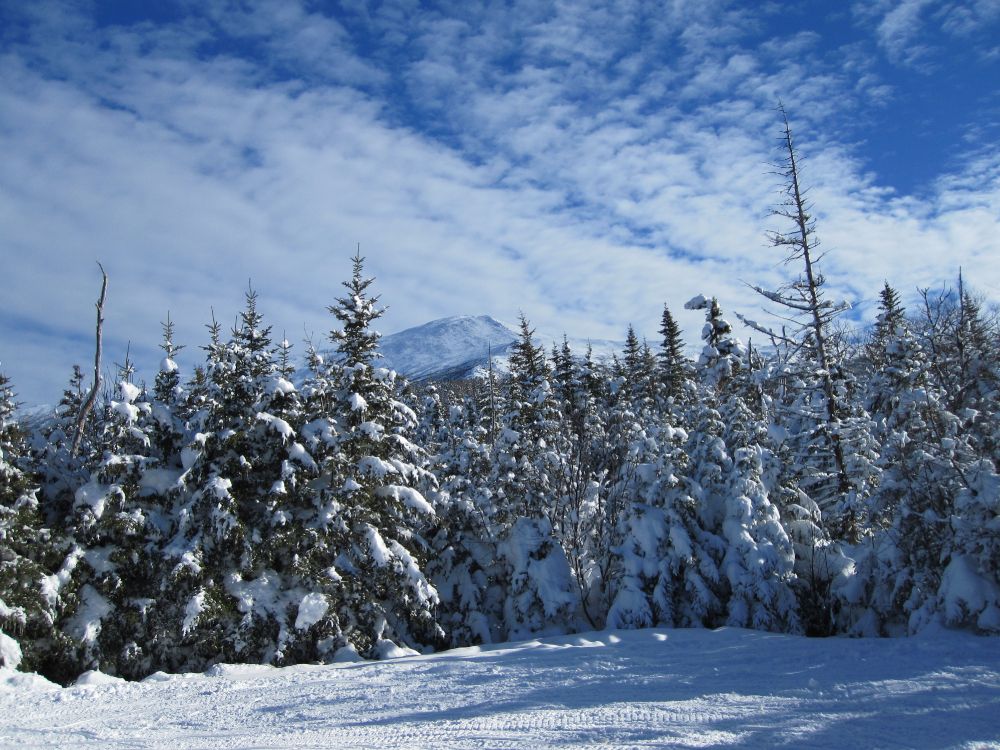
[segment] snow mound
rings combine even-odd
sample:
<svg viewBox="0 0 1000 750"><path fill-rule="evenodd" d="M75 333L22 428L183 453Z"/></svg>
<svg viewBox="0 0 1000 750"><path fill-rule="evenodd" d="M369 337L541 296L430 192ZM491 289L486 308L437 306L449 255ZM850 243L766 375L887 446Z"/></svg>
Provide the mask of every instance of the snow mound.
<svg viewBox="0 0 1000 750"><path fill-rule="evenodd" d="M97 670L89 670L81 675L75 682L75 686L95 686L124 683L127 681L122 678L106 674Z"/></svg>
<svg viewBox="0 0 1000 750"><path fill-rule="evenodd" d="M12 638L0 631L0 667L6 667L12 669L16 669L20 664L23 658L22 651L19 644ZM8 613L10 610L3 607L3 603L0 599L0 615L6 614L5 609Z"/></svg>
<svg viewBox="0 0 1000 750"><path fill-rule="evenodd" d="M378 640L374 647L374 652L378 660L382 660L395 659L419 655L419 652L412 649L400 646L389 640Z"/></svg>
<svg viewBox="0 0 1000 750"><path fill-rule="evenodd" d="M5 667L0 667L0 693L14 693L19 695L24 693L39 692L45 692L59 690L60 686L34 673L26 673Z"/></svg>

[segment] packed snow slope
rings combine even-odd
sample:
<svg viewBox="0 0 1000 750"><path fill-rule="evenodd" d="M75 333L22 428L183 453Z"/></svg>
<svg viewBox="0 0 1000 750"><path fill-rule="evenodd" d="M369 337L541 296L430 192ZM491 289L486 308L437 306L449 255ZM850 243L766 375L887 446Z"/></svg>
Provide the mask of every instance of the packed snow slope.
<svg viewBox="0 0 1000 750"><path fill-rule="evenodd" d="M0 747L203 748L558 748L582 746L625 747L1000 748L1000 640L944 630L900 639L815 639L731 629L614 631L557 637L378 662L282 668L219 665L204 674L156 675L134 684L88 672L75 687L61 689L45 681L5 670L0 675Z"/></svg>

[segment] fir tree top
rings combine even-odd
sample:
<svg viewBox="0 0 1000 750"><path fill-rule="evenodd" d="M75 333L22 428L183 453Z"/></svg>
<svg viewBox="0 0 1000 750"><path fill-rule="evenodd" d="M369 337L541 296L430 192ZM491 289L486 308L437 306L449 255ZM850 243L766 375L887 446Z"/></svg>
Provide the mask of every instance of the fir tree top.
<svg viewBox="0 0 1000 750"><path fill-rule="evenodd" d="M358 251L352 259L353 273L350 281L342 282L349 294L337 299L335 304L327 308L340 321L342 328L331 331L330 338L345 359L345 365L351 367L358 364L369 365L380 356L377 350L380 333L370 328L371 323L383 315L386 308L377 307L379 296L367 297L367 290L375 278L364 278L363 271L364 259Z"/></svg>

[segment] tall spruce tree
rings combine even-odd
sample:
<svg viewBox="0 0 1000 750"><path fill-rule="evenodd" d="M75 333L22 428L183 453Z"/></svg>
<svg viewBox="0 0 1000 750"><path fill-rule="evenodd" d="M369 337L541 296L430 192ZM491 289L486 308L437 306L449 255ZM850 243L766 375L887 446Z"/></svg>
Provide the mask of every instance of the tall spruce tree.
<svg viewBox="0 0 1000 750"><path fill-rule="evenodd" d="M504 396L506 406L501 430L494 448L494 482L500 506L501 539L500 552L504 559L509 590L505 614L506 633L510 639L535 632L565 632L573 627L578 601L571 570L554 524L563 518L561 508L566 498L565 483L568 477L567 456L560 429L562 414L553 392L550 369L541 346L535 345L533 329L522 314L519 339L512 345L510 359L511 373Z"/></svg>
<svg viewBox="0 0 1000 750"><path fill-rule="evenodd" d="M65 550L63 540L45 524L39 506L38 491L24 434L15 417L17 406L12 386L6 376L0 372L0 667L43 672L56 679L65 679L65 657L72 647L55 627L62 608L59 591L52 574L59 569Z"/></svg>
<svg viewBox="0 0 1000 750"><path fill-rule="evenodd" d="M492 445L489 439L489 416L482 414L473 398L467 398L460 404L451 405L446 416L438 423L434 438L429 447L434 454L434 470L440 484L434 502L437 513L437 522L431 543L434 551L427 564L427 570L441 599L440 620L452 646L494 642L503 639L504 609L508 576L504 562L499 553L500 533L496 495L490 487Z"/></svg>
<svg viewBox="0 0 1000 750"><path fill-rule="evenodd" d="M342 362L334 407L337 423L336 451L320 466L329 499L338 517L339 556L330 562L339 578L339 599L329 604L339 620L342 642L368 657L391 654L395 644L413 648L428 647L440 643L445 636L434 614L440 597L422 572L430 546L424 535L436 512L418 488L434 482L423 467L423 450L409 439L416 427L416 414L400 400L400 384L394 371L376 366L379 334L371 325L385 312L368 290L374 279L364 277L364 258L354 255L352 278L343 284L348 292L328 308L340 325L330 333Z"/></svg>
<svg viewBox="0 0 1000 750"><path fill-rule="evenodd" d="M685 386L688 385L688 373L690 365L683 352L683 344L680 327L666 305L664 305L659 332L663 338L658 356L660 377L662 381L662 395L671 404L681 404L690 399L690 394Z"/></svg>

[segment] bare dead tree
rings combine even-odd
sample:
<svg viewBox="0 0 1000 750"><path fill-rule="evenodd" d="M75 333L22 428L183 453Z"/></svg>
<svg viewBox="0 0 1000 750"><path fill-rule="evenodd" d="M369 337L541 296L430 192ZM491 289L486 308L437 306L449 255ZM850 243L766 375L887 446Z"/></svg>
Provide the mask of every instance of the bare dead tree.
<svg viewBox="0 0 1000 750"><path fill-rule="evenodd" d="M71 456L76 457L84 434L86 421L95 404L101 384L102 331L104 320L104 311L108 282L108 277L102 265L98 262L102 275L102 283L100 295L96 305L97 314L94 377L92 387L77 416L74 436L71 449Z"/></svg>
<svg viewBox="0 0 1000 750"><path fill-rule="evenodd" d="M782 118L781 147L785 157L776 165L776 173L782 180L785 199L771 214L787 221L793 226L788 231L768 231L771 244L786 252L785 264L801 264L802 270L794 280L773 291L750 284L757 293L778 306L779 312L771 313L790 327L783 326L780 333L740 316L744 323L769 337L779 351L783 349L786 363L796 359L808 361L811 373L817 377L822 393L822 404L817 415L821 432L827 442L834 466L834 492L841 497L850 492L851 486L840 428L841 415L837 400L836 366L838 362L833 341L835 320L849 305L828 300L823 291L825 279L817 266L825 253L820 252L811 205L800 179L800 157L784 107L779 105L778 110ZM850 538L856 533L853 516L844 520Z"/></svg>

